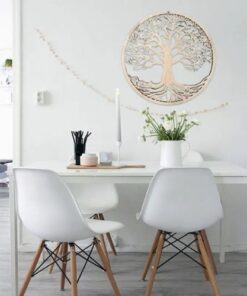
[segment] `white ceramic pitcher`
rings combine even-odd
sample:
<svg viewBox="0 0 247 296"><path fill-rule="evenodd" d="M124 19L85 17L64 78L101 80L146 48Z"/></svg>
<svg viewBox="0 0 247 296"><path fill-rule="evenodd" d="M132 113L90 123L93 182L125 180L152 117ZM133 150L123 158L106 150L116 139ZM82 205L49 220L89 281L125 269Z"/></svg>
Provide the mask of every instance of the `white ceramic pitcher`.
<svg viewBox="0 0 247 296"><path fill-rule="evenodd" d="M161 147L160 165L161 167L170 168L182 167L182 160L188 152L190 148L188 142L182 141L160 141ZM182 151L181 147L182 143L187 143L188 147L187 151L182 155Z"/></svg>

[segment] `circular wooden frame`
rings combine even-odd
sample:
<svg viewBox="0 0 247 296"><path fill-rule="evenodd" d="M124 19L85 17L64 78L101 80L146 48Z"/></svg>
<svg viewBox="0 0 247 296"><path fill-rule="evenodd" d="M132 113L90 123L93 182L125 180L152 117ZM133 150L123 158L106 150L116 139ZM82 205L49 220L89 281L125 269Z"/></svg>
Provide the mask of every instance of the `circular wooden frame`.
<svg viewBox="0 0 247 296"><path fill-rule="evenodd" d="M171 105L181 104L189 101L201 93L207 86L214 72L215 66L215 51L213 43L205 30L193 20L189 17L174 13L167 12L153 15L146 18L138 23L130 32L122 50L122 65L125 76L128 82L135 91L144 98L156 104ZM152 68L152 64L148 65L144 63L152 58L147 53L154 52L152 43L159 47L153 40L153 35L159 35L153 31L143 31L145 29L145 21L149 25L153 20L159 20L162 24L162 17L166 22L170 21L176 27L176 21L179 22L178 29L179 32L174 32L175 35L186 34L180 38L183 38L185 45L189 45L190 50L186 52L185 57L180 54L183 59L183 67L187 70L197 72L204 65L208 66L208 73L198 83L192 84L188 84L176 83L171 74L162 75L162 80L159 82L141 80L138 76L131 76L128 70L128 66L136 67L139 70L134 70L137 72L141 70L144 71ZM170 64L174 63L170 53L170 58L162 60L161 57L164 52L165 44L162 43L162 48L160 47L156 59L152 56L154 64L162 67L163 73L166 66L165 62ZM175 48L177 52L182 49L184 44L181 41L179 50ZM194 62L189 63L184 59L189 59ZM168 31L167 27L159 27L162 29ZM131 57L131 49L135 53ZM141 32L143 37L137 36ZM140 28L142 25L144 29L141 31ZM137 45L133 41L137 40ZM187 23L188 28L184 27ZM128 64L126 61L128 58Z"/></svg>

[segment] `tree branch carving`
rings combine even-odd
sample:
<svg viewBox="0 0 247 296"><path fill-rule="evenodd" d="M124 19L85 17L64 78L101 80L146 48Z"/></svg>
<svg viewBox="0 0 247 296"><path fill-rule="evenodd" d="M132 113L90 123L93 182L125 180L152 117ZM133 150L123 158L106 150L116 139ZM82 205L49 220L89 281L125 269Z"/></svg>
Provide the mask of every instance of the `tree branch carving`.
<svg viewBox="0 0 247 296"><path fill-rule="evenodd" d="M125 69L136 72L141 71L146 71L155 67L161 67L162 73L159 82L146 81L141 80L138 76L128 73L128 77L135 88L143 95L151 99L166 102L179 102L188 100L202 90L211 74L214 60L212 45L208 37L202 28L192 20L184 16L176 14L167 13L154 16L146 20L138 25L129 37L124 53L124 57ZM177 82L174 72L174 65L179 65L187 71L196 72L206 66L208 72L205 77L193 85L186 85Z"/></svg>

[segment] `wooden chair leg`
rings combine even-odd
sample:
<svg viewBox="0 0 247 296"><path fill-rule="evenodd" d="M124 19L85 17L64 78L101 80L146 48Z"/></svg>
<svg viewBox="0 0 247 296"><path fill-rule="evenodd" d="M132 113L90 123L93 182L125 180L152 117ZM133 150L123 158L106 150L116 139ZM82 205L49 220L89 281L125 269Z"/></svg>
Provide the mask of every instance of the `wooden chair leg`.
<svg viewBox="0 0 247 296"><path fill-rule="evenodd" d="M65 277L67 265L68 246L68 243L63 243L62 246L63 244L62 251L62 268L61 277L60 288L63 292L65 285Z"/></svg>
<svg viewBox="0 0 247 296"><path fill-rule="evenodd" d="M104 234L100 235L100 240L101 240L104 251L109 262L109 257L105 241L104 235L102 235ZM102 220L101 219L101 218L100 214L95 214L94 219Z"/></svg>
<svg viewBox="0 0 247 296"><path fill-rule="evenodd" d="M70 260L71 278L71 296L78 296L77 279L77 275L76 258L75 246L72 242L72 244L70 244Z"/></svg>
<svg viewBox="0 0 247 296"><path fill-rule="evenodd" d="M63 244L63 242L60 246L58 254L61 256L62 256L64 251L63 248L64 248Z"/></svg>
<svg viewBox="0 0 247 296"><path fill-rule="evenodd" d="M209 280L213 289L214 293L215 296L221 296L221 293L217 284L217 283L211 261L205 247L204 242L202 238L201 233L200 233L197 235L198 243L203 260L207 269Z"/></svg>
<svg viewBox="0 0 247 296"><path fill-rule="evenodd" d="M205 263L202 256L199 245L197 238L197 235L195 235L196 243L198 252L199 252L200 261L203 266L205 266ZM207 281L209 281L209 278L208 273L206 268L203 268L203 270L204 276Z"/></svg>
<svg viewBox="0 0 247 296"><path fill-rule="evenodd" d="M27 273L24 281L20 290L19 295L20 296L24 296L27 288L29 284L33 273L36 267L42 253L44 248L45 241L42 241L37 250L31 264Z"/></svg>
<svg viewBox="0 0 247 296"><path fill-rule="evenodd" d="M208 239L207 235L205 230L203 230L200 232L205 246L207 252L211 261L215 274L218 274L217 269L213 255Z"/></svg>
<svg viewBox="0 0 247 296"><path fill-rule="evenodd" d="M102 246L108 260L109 260L109 257L106 245L104 235L102 235L104 234L100 235L100 241L102 242Z"/></svg>
<svg viewBox="0 0 247 296"><path fill-rule="evenodd" d="M112 251L115 256L117 256L116 248L115 247L110 233L106 233L107 238Z"/></svg>
<svg viewBox="0 0 247 296"><path fill-rule="evenodd" d="M110 233L106 233L107 238L112 251L115 256L117 255L117 254L112 238ZM99 217L101 220L105 220L104 216L101 212L99 215Z"/></svg>
<svg viewBox="0 0 247 296"><path fill-rule="evenodd" d="M102 246L102 244L96 237L95 240L95 245L98 253L100 257L107 274L109 280L114 292L115 296L121 296L120 292L115 280L114 276L113 276L109 260L106 255L104 250Z"/></svg>
<svg viewBox="0 0 247 296"><path fill-rule="evenodd" d="M145 296L150 296L152 291L153 285L157 271L160 260L162 254L162 250L164 245L166 235L165 233L161 233L158 243L154 260L154 264L152 265L152 269L149 281L146 289Z"/></svg>
<svg viewBox="0 0 247 296"><path fill-rule="evenodd" d="M161 233L161 232L159 229L156 234L155 239L154 239L152 247L148 256L147 260L145 264L144 270L142 276L142 280L145 281L146 277L147 274L151 264L156 251L159 240Z"/></svg>
<svg viewBox="0 0 247 296"><path fill-rule="evenodd" d="M62 244L58 243L57 244L57 245L55 249L55 252L54 252L56 256L59 254L60 254L62 248ZM49 273L51 274L53 271L55 263L53 259L53 261L51 265L50 264Z"/></svg>

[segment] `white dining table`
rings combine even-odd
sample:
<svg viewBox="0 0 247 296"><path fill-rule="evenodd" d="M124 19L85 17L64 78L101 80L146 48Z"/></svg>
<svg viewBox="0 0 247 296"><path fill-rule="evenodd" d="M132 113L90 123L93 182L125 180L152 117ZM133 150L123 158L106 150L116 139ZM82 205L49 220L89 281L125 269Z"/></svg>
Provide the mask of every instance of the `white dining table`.
<svg viewBox="0 0 247 296"><path fill-rule="evenodd" d="M62 177L66 183L101 183L124 184L145 184L149 183L154 175L159 169L159 163L145 163L145 168L106 169L66 169L66 163L57 161L44 161L42 162L38 162L28 166L30 168L46 169L54 171ZM247 169L227 162L219 161L205 161L195 166L198 167L209 168L212 172L215 178L216 184L247 184ZM18 230L17 226L18 222L18 218L16 213L15 192L15 182L13 176L10 176L10 209L11 231L11 271L12 289L11 296L18 296L18 241L17 236ZM225 235L226 231L224 223L225 218L221 221L219 237L220 247L220 261L221 263L225 262ZM125 164L133 164L133 162L122 162ZM193 167L196 165L192 164L193 165L185 165L188 167ZM142 163L135 162L135 164L140 164Z"/></svg>

